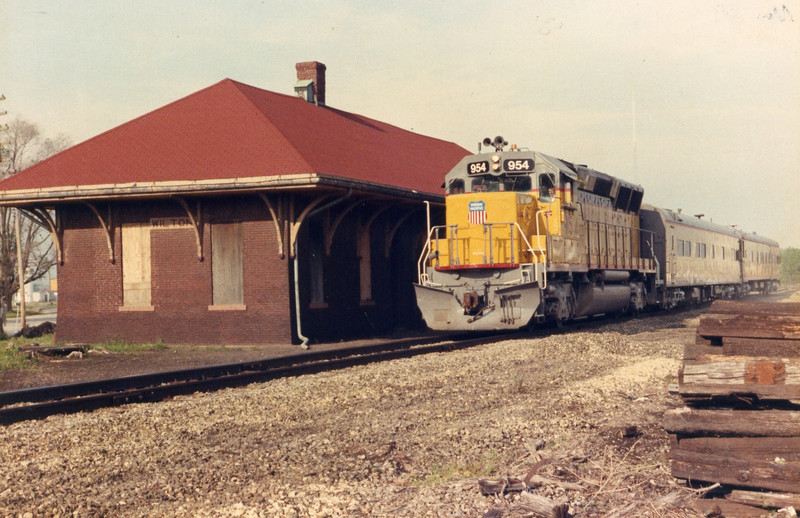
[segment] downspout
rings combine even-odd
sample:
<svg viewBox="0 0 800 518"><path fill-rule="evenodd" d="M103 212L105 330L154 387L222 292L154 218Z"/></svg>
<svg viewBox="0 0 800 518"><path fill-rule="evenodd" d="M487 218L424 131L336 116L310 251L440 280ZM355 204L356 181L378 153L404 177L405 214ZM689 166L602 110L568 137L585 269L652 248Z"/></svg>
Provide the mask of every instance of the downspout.
<svg viewBox="0 0 800 518"><path fill-rule="evenodd" d="M348 188L348 190L346 194L310 212L307 217L309 218L319 213L348 199L352 194L352 188Z"/></svg>
<svg viewBox="0 0 800 518"><path fill-rule="evenodd" d="M293 263L295 300L296 324L297 337L302 341L300 346L304 349L308 349L309 338L302 334L300 298L299 279L299 263L297 242L295 242L293 251L294 253ZM349 198L352 194L352 188L348 188L347 193L341 197L325 205L314 210L308 214L308 218L318 213L342 202Z"/></svg>
<svg viewBox="0 0 800 518"><path fill-rule="evenodd" d="M299 278L299 269L298 264L299 262L297 250L297 245L295 242L294 249L294 256L293 260L294 278L295 300L296 322L296 329L298 338L302 340L301 345L302 349L308 349L309 338L302 334L301 322L300 303Z"/></svg>

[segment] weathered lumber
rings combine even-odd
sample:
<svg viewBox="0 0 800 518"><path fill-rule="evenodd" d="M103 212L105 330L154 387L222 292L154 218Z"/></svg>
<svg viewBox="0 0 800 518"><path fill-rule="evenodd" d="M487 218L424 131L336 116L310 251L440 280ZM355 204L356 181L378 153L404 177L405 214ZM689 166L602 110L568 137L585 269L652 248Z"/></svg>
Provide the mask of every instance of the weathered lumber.
<svg viewBox="0 0 800 518"><path fill-rule="evenodd" d="M561 502L554 502L543 496L525 492L521 494L519 500L510 507L509 511L514 512L522 511L541 518L566 518L569 507L567 503Z"/></svg>
<svg viewBox="0 0 800 518"><path fill-rule="evenodd" d="M670 447L672 451L682 450L686 452L724 455L728 455L743 459L761 460L770 461L778 458L788 461L800 462L800 429L795 437L723 437L713 436L687 437L670 434Z"/></svg>
<svg viewBox="0 0 800 518"><path fill-rule="evenodd" d="M749 314L786 315L800 315L800 303L786 302L756 302L717 300L712 303L707 312L709 314L719 313L720 314Z"/></svg>
<svg viewBox="0 0 800 518"><path fill-rule="evenodd" d="M20 352L29 353L34 355L41 354L51 356L65 356L73 352L83 352L84 348L77 346L40 346L37 344L31 344L18 347Z"/></svg>
<svg viewBox="0 0 800 518"><path fill-rule="evenodd" d="M753 506L775 508L779 509L791 506L795 508L800 508L800 493L783 493L765 492L738 490L734 490L724 497L730 501Z"/></svg>
<svg viewBox="0 0 800 518"><path fill-rule="evenodd" d="M678 391L686 404L736 402L737 406L748 399L764 410L685 408L665 412L665 429L670 433L672 474L676 477L696 481L714 482L747 488L794 492L800 490L800 410L786 403L800 404L800 303L756 303L716 301L700 320L694 342L685 346L683 363L679 373ZM706 511L717 508L727 515L758 516L764 511L743 504L762 505L744 501L746 497L733 497L737 501L727 500L704 501L701 505Z"/></svg>
<svg viewBox="0 0 800 518"><path fill-rule="evenodd" d="M778 384L800 384L800 358L756 358L749 356L700 355L696 360L684 360L683 383L753 384L765 384L769 385Z"/></svg>
<svg viewBox="0 0 800 518"><path fill-rule="evenodd" d="M517 491L523 491L527 489L525 482L521 479L512 477L504 477L506 478L494 479L488 479L482 478L478 480L478 484L483 495L501 494L506 492Z"/></svg>
<svg viewBox="0 0 800 518"><path fill-rule="evenodd" d="M800 315L744 314L706 314L700 320L697 331L698 335L705 337L742 337L748 338L800 339Z"/></svg>
<svg viewBox="0 0 800 518"><path fill-rule="evenodd" d="M727 455L706 454L679 450L673 450L670 455L672 463L672 475L676 477L694 481L717 482L731 485L761 489L790 492L795 491L800 487L800 462L772 462L737 458Z"/></svg>
<svg viewBox="0 0 800 518"><path fill-rule="evenodd" d="M714 434L734 436L769 437L797 437L800 432L800 411L778 410L765 410L695 409L685 407L665 412L664 419L666 432L689 435L710 435Z"/></svg>
<svg viewBox="0 0 800 518"><path fill-rule="evenodd" d="M713 486L700 490L682 489L673 491L660 497L652 502L631 502L615 509L605 515L605 518L627 518L636 515L638 511L644 508L659 511L666 511L675 508L687 506L692 501L704 495L708 490L712 490L718 488L720 484L714 484Z"/></svg>
<svg viewBox="0 0 800 518"><path fill-rule="evenodd" d="M695 343L687 343L684 347L684 351L683 360L694 360L698 357L704 355L723 355L724 351L720 339L720 343L715 345L710 343L709 339L696 335Z"/></svg>
<svg viewBox="0 0 800 518"><path fill-rule="evenodd" d="M717 516L743 518L762 518L765 514L765 510L719 498L713 499L702 499L692 502L691 507L702 516Z"/></svg>
<svg viewBox="0 0 800 518"><path fill-rule="evenodd" d="M743 394L752 394L766 400L800 400L800 358L756 358L745 356L703 355L699 355L693 360L685 359L679 374L679 394L687 396Z"/></svg>
<svg viewBox="0 0 800 518"><path fill-rule="evenodd" d="M773 357L790 358L800 358L800 340L761 339L737 337L723 337L723 354L733 356Z"/></svg>
<svg viewBox="0 0 800 518"><path fill-rule="evenodd" d="M696 335L695 343L686 345L684 349L684 359L693 360L700 356L707 355L742 356L747 356L759 358L800 358L800 340L788 340L761 338L727 337L719 337L709 338Z"/></svg>

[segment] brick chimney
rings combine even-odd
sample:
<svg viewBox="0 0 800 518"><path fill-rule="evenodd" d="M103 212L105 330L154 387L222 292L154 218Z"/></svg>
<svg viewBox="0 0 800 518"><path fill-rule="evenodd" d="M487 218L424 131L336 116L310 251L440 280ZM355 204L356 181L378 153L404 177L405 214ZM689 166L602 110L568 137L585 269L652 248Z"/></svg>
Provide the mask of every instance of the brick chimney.
<svg viewBox="0 0 800 518"><path fill-rule="evenodd" d="M325 105L325 79L326 65L315 60L310 62L302 62L296 64L297 78L298 82L295 89L298 93L308 101L323 106Z"/></svg>

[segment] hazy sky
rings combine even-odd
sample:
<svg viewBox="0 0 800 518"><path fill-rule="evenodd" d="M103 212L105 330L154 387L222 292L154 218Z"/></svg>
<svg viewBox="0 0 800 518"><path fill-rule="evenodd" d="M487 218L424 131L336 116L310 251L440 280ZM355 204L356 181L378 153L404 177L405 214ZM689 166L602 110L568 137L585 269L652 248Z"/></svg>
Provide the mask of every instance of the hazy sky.
<svg viewBox="0 0 800 518"><path fill-rule="evenodd" d="M1 1L0 6L0 90L7 98L0 108L37 123L48 137L63 132L79 142L227 77L276 92L292 93L296 62L316 60L327 64L327 104L477 150L478 140L501 134L510 142L588 166L644 186L646 202L695 214L777 239L784 246L800 247L800 0L778 1L617 0L461 1L201 1Z"/></svg>

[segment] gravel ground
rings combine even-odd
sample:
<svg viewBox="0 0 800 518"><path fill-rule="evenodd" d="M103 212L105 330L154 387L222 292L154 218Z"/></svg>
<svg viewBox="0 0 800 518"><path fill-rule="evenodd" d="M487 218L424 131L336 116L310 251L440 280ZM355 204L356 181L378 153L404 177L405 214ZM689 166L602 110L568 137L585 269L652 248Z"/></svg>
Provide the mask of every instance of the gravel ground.
<svg viewBox="0 0 800 518"><path fill-rule="evenodd" d="M395 517L479 517L494 509L496 516L523 516L518 493L483 497L476 482L481 477L525 476L534 465L541 476L577 484L573 490L546 483L534 492L569 504L572 516L601 516L630 502L642 501L640 516L693 516L688 510L657 511L650 504L679 487L669 474L667 437L661 426L663 410L681 405L678 397L668 393L667 384L675 383L684 344L693 338L700 310L606 324L597 329L488 344L464 350L273 381L206 394L177 397L161 403L132 405L0 427L0 516Z"/></svg>

